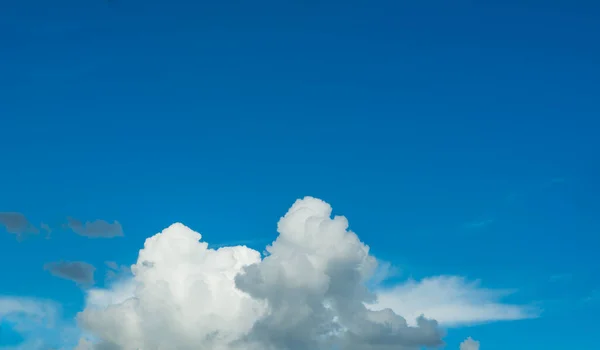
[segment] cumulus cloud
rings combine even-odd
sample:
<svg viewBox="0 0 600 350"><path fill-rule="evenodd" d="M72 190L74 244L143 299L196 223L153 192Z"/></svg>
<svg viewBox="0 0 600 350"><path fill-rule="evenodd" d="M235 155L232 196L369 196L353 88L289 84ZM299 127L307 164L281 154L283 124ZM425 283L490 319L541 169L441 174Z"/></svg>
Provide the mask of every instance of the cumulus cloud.
<svg viewBox="0 0 600 350"><path fill-rule="evenodd" d="M44 265L44 269L48 271L53 275L57 277L70 280L82 285L94 285L94 276L96 268L92 265L88 263L80 261L60 261L58 262L52 262Z"/></svg>
<svg viewBox="0 0 600 350"><path fill-rule="evenodd" d="M479 350L480 346L480 342L474 340L470 337L468 338L460 344L460 350Z"/></svg>
<svg viewBox="0 0 600 350"><path fill-rule="evenodd" d="M4 226L7 232L17 235L17 239L22 239L24 235L29 234L36 234L40 231L34 225L30 223L25 215L21 213L15 212L0 212L0 225Z"/></svg>
<svg viewBox="0 0 600 350"><path fill-rule="evenodd" d="M479 281L468 281L464 278L457 276L437 276L417 281L410 281L391 288L383 289L378 291L378 300L371 307L375 309L389 308L406 317L410 321L421 315L435 319L446 327L483 323L494 321L518 320L537 317L540 311L527 305L515 305L502 303L501 298L510 294L511 290L494 290L482 288Z"/></svg>
<svg viewBox="0 0 600 350"><path fill-rule="evenodd" d="M74 232L79 235L84 236L91 238L111 238L123 236L123 230L121 224L117 221L110 223L104 220L100 220L88 221L84 223L80 220L69 217L68 220L67 226Z"/></svg>
<svg viewBox="0 0 600 350"><path fill-rule="evenodd" d="M348 221L342 216L331 217L332 207L317 198L307 197L295 202L278 224L279 235L262 256L258 251L242 246L223 247L211 250L198 233L178 223L147 239L128 278L119 279L107 288L94 288L87 292L86 307L78 316L79 325L91 336L81 339L78 349L108 350L112 349L269 350L341 349L348 350L411 350L442 345L443 332L435 320L414 314L415 310L410 310L408 320L389 308L373 308L377 303L377 293L368 287L383 269L370 253L369 248L348 227Z"/></svg>
<svg viewBox="0 0 600 350"><path fill-rule="evenodd" d="M208 244L200 241L202 236L181 224L175 224L147 240L132 270L133 278L118 282L110 289L94 289L88 293L86 309L78 316L81 325L99 340L95 349L158 349L271 350L330 349L334 347L368 350L409 349L442 344L442 332L435 321L419 317L416 327L408 325L405 319L389 310L375 311L367 309L363 303L376 299L365 285L376 269L377 261L353 232L347 230L349 222L342 216L331 218L331 206L320 200L308 197L296 202L278 224L279 237L267 248L267 256L262 258L259 252L243 246L225 247L215 250L208 248Z"/></svg>

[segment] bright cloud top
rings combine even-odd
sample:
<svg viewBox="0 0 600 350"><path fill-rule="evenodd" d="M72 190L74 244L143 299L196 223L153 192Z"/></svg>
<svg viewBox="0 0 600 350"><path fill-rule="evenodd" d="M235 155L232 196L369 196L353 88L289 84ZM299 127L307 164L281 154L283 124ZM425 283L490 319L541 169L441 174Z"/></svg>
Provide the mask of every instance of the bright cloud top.
<svg viewBox="0 0 600 350"><path fill-rule="evenodd" d="M332 209L328 204L318 199L307 197L295 202L278 224L279 236L267 249L265 258L255 250L240 246L209 249L207 243L200 241L201 235L181 224L174 224L158 234L147 239L132 270L132 277L114 283L110 289L94 289L88 292L86 309L78 315L80 325L94 337L80 342L79 349L127 349L295 350L314 349L377 350L411 350L426 346L441 346L443 333L436 321L413 314L419 310L410 309L410 322L390 309L373 310L364 306L376 302L377 297L365 286L377 271L377 261L369 252L369 247L362 243L354 232L349 231L346 218L339 216L331 218ZM397 291L383 291L384 297Z"/></svg>

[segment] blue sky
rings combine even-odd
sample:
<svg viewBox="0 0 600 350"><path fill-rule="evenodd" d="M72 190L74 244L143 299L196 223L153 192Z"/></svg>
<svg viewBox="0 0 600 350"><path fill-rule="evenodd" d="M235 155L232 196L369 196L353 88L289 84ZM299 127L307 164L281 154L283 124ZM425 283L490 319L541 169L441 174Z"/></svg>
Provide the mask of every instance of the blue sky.
<svg viewBox="0 0 600 350"><path fill-rule="evenodd" d="M65 321L84 308L83 287L50 274L43 265L57 261L84 261L96 266L96 284L104 284L105 260L132 265L146 238L179 221L199 232L212 244L246 242L259 250L276 237L276 223L296 199L310 194L331 203L335 213L347 216L351 227L378 257L398 267L401 278L452 275L481 280L488 289L515 289L508 302L538 305L544 310L539 318L454 327L447 332L448 349L455 349L468 336L478 339L485 350L595 348L594 327L600 307L598 274L600 169L599 156L599 48L593 43L600 33L598 4L591 2L493 1L479 4L463 1L448 3L278 1L245 2L141 1L8 0L0 3L0 165L0 212L22 212L32 224L46 223L53 229L48 240L43 233L20 241L0 228L0 295L53 301L62 305ZM71 217L84 221L103 220L121 223L124 237L90 239L62 226ZM16 343L18 337L3 328L0 344Z"/></svg>

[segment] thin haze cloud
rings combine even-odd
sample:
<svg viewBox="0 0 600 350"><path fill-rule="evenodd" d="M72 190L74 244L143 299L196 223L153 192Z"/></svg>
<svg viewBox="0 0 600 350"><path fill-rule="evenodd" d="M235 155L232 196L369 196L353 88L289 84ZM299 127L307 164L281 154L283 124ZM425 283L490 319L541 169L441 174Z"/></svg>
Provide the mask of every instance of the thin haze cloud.
<svg viewBox="0 0 600 350"><path fill-rule="evenodd" d="M564 282L568 281L572 279L573 275L569 273L563 273L559 274L556 274L551 276L549 279L550 282Z"/></svg>
<svg viewBox="0 0 600 350"><path fill-rule="evenodd" d="M4 347L0 333L0 348L8 350L30 350L63 349L71 349L75 344L79 336L80 332L72 321L63 318L60 305L52 301L48 300L29 297L21 297L0 295L0 320L6 322L2 325L8 325L22 337L24 341L14 347Z"/></svg>
<svg viewBox="0 0 600 350"><path fill-rule="evenodd" d="M40 228L47 232L49 235L52 231L52 230L50 226L46 223L42 222L40 225Z"/></svg>
<svg viewBox="0 0 600 350"><path fill-rule="evenodd" d="M532 306L502 303L501 299L514 291L493 290L482 288L479 281L470 281L458 276L436 276L417 281L408 281L397 286L380 290L378 294L378 301L371 306L376 309L382 309L389 308L406 317L409 323L420 315L435 319L443 325L449 327L485 323L495 321L504 321L534 318L539 316L540 310Z"/></svg>
<svg viewBox="0 0 600 350"><path fill-rule="evenodd" d="M512 205L519 201L523 201L527 198L532 197L538 195L540 190L546 190L554 186L563 184L567 183L567 179L560 177L554 177L547 180L536 185L531 187L528 191L519 192L515 191L508 193L503 200L506 204ZM465 223L462 228L473 230L479 230L484 229L496 223L496 219L485 219L483 220L477 220Z"/></svg>
<svg viewBox="0 0 600 350"><path fill-rule="evenodd" d="M123 278L130 275L131 271L130 267L124 265L120 265L113 261L106 261L105 264L107 268L105 275L105 280L108 281L114 280L116 279Z"/></svg>
<svg viewBox="0 0 600 350"><path fill-rule="evenodd" d="M477 230L478 229L482 229L491 225L495 222L493 219L485 219L487 220L482 220L469 222L464 225L464 228Z"/></svg>

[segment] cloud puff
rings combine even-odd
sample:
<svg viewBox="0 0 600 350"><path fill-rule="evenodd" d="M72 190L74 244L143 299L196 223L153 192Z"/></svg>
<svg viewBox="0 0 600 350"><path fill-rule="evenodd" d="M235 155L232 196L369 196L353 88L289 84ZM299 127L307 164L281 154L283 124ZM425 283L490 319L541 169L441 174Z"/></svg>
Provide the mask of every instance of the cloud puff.
<svg viewBox="0 0 600 350"><path fill-rule="evenodd" d="M445 326L456 326L498 321L515 320L533 318L539 316L539 310L528 306L505 304L500 302L501 298L512 292L507 290L493 290L481 288L479 280L470 282L459 276L438 276L416 281L410 281L394 287L378 291L378 300L371 307L375 309L389 308L406 317L410 321L421 315L435 319Z"/></svg>
<svg viewBox="0 0 600 350"><path fill-rule="evenodd" d="M479 350L480 346L480 342L474 340L470 337L468 338L460 344L460 350Z"/></svg>
<svg viewBox="0 0 600 350"><path fill-rule="evenodd" d="M91 238L110 238L123 236L123 230L121 225L117 220L112 223L102 220L88 221L84 223L82 221L69 217L68 220L67 226L74 232L79 235L84 236Z"/></svg>
<svg viewBox="0 0 600 350"><path fill-rule="evenodd" d="M16 212L0 212L0 225L4 226L7 232L11 233L16 234L18 239L22 239L24 234L36 234L40 231L34 225L30 223L24 214Z"/></svg>
<svg viewBox="0 0 600 350"><path fill-rule="evenodd" d="M349 222L342 216L331 218L331 206L320 200L308 197L296 202L278 224L279 237L267 248L268 255L262 259L259 252L242 246L208 249L208 244L199 241L202 236L181 224L174 224L160 233L147 239L132 270L133 278L120 281L108 289L94 289L88 292L86 309L78 315L81 326L92 333L97 340L96 349L161 349L270 350L330 349L334 348L370 350L411 349L442 344L442 332L435 321L419 318L416 326L409 326L405 319L389 310L371 311L363 304L376 298L365 286L377 268L377 261L353 232L347 230Z"/></svg>
<svg viewBox="0 0 600 350"><path fill-rule="evenodd" d="M70 280L82 285L94 285L94 275L96 268L92 265L88 263L79 261L69 262L71 261L60 261L58 262L52 262L44 265L44 269L48 271L54 276Z"/></svg>
<svg viewBox="0 0 600 350"><path fill-rule="evenodd" d="M107 288L90 289L87 293L85 310L78 314L78 323L90 336L81 340L78 349L108 350L112 349L269 350L341 349L348 350L411 350L442 345L443 332L436 321L417 314L420 310L445 320L490 320L488 308L503 305L487 303L494 294L456 278L442 277L379 291L367 288L388 267L380 265L356 234L348 230L348 221L342 216L331 217L332 210L329 204L315 198L307 197L295 202L278 224L279 235L262 256L259 252L244 246L238 246L210 249L198 233L178 223L147 239L131 269L132 276L117 280ZM420 303L417 307L398 304L398 295ZM434 287L449 292L449 297L433 293ZM494 317L515 309L502 308ZM389 309L381 306L387 301L394 301ZM433 308L425 301L434 296ZM474 301L463 301L473 296Z"/></svg>

